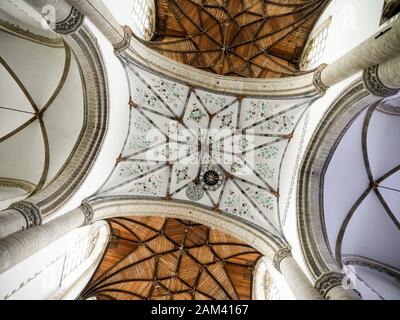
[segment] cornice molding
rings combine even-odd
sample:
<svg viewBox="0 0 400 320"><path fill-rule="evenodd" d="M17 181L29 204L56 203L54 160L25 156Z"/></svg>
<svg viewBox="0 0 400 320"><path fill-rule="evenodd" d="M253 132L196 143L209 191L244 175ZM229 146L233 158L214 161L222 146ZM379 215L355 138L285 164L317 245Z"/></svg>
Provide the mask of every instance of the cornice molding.
<svg viewBox="0 0 400 320"><path fill-rule="evenodd" d="M30 228L32 227L41 225L42 223L41 211L39 207L33 203L32 203L28 201L20 201L10 205L9 209L15 210L22 214L24 217L26 221L26 228Z"/></svg>
<svg viewBox="0 0 400 320"><path fill-rule="evenodd" d="M329 65L325 64L320 64L316 70L315 70L313 79L313 83L317 90L319 94L319 95L323 96L329 88L329 86L325 85L322 81L321 77L322 71Z"/></svg>
<svg viewBox="0 0 400 320"><path fill-rule="evenodd" d="M94 213L92 206L86 201L84 201L79 208L81 209L84 214L85 218L84 221L84 225L92 224L90 223L93 221Z"/></svg>
<svg viewBox="0 0 400 320"><path fill-rule="evenodd" d="M315 284L315 288L325 297L326 297L328 292L334 287L341 285L342 285L345 275L335 272L329 272L322 275L316 280Z"/></svg>
<svg viewBox="0 0 400 320"><path fill-rule="evenodd" d="M276 270L280 272L281 272L280 265L282 261L286 258L291 257L292 255L291 249L287 247L286 247L278 250L275 254L273 258L273 265Z"/></svg>
<svg viewBox="0 0 400 320"><path fill-rule="evenodd" d="M177 200L161 200L151 199L144 197L122 196L114 196L112 197L103 197L95 199L90 199L89 202L94 212L94 221L102 220L115 217L130 216L156 216L167 217L191 221L203 224L212 228L216 228L245 242L272 260L275 254L283 246L272 237L265 232L265 231L249 225L239 218L226 214L220 213L208 208Z"/></svg>
<svg viewBox="0 0 400 320"><path fill-rule="evenodd" d="M375 65L368 68L364 69L363 74L363 82L365 87L369 92L375 96L382 97L388 97L396 95L399 91L399 89L395 89L389 88L384 85L379 78L378 69L379 71L379 65Z"/></svg>
<svg viewBox="0 0 400 320"><path fill-rule="evenodd" d="M85 18L85 17L80 11L73 7L72 7L70 13L67 18L62 21L58 22L55 23L55 32L64 35L68 35L77 32L82 26L84 22Z"/></svg>
<svg viewBox="0 0 400 320"><path fill-rule="evenodd" d="M118 54L129 48L131 41L133 33L130 27L128 26L123 26L124 34L123 38L120 43L113 45L113 47L116 53Z"/></svg>

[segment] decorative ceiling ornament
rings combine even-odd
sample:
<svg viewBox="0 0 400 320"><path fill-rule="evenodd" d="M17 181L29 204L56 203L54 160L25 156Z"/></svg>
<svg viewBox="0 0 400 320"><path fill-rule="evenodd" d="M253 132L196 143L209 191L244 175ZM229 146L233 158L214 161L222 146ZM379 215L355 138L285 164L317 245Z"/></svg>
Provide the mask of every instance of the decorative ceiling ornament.
<svg viewBox="0 0 400 320"><path fill-rule="evenodd" d="M222 169L218 166L216 165L211 165L207 166L203 166L201 170L200 177L200 182L202 186L205 190L209 190L214 191L218 189L222 184L224 180L224 173Z"/></svg>
<svg viewBox="0 0 400 320"><path fill-rule="evenodd" d="M280 167L289 142L301 117L317 97L280 100L257 99L224 95L189 87L160 77L138 67L128 58L121 56L121 60L126 68L132 94L130 106L131 117L129 133L120 158L116 163L114 171L106 183L93 197L122 196L160 198L194 203L227 214L236 216L251 224L264 229L277 239L282 239L278 204Z"/></svg>
<svg viewBox="0 0 400 320"><path fill-rule="evenodd" d="M186 195L188 198L189 199L193 201L197 201L201 200L204 195L204 190L202 185L198 183L194 182L192 182L187 186L186 191Z"/></svg>

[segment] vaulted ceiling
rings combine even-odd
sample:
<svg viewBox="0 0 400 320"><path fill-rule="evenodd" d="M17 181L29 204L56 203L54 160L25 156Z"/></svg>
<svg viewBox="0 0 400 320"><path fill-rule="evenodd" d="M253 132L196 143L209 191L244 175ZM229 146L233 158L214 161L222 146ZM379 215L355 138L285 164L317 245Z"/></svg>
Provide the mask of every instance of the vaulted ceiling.
<svg viewBox="0 0 400 320"><path fill-rule="evenodd" d="M84 123L84 90L78 65L71 51L62 40L50 32L39 34L31 26L29 30L19 27L27 25L2 11L0 13L0 85L0 208L8 207L8 201L15 201L38 192L51 182L58 174L72 152L77 142ZM31 21L30 17L26 14L26 21Z"/></svg>
<svg viewBox="0 0 400 320"><path fill-rule="evenodd" d="M200 224L180 220L155 217L127 217L125 218L115 218L108 220L112 233L109 244L96 272L87 286L80 295L80 299L96 298L100 300L192 300L251 300L253 271L260 254L251 247L228 235Z"/></svg>
<svg viewBox="0 0 400 320"><path fill-rule="evenodd" d="M400 97L385 101L378 106L372 105L361 113L351 125L339 143L327 168L324 179L324 185L322 201L324 205L324 220L326 231L326 236L330 245L332 253L339 265L344 265L351 277L356 275L357 290L361 292L364 299L397 299L400 292L400 257L399 253L400 239L400 146L398 139L400 132Z"/></svg>
<svg viewBox="0 0 400 320"><path fill-rule="evenodd" d="M183 85L160 77L136 66L127 58L121 58L126 69L131 88L130 115L130 129L122 151L109 178L93 197L123 197L170 200L190 203L231 216L255 227L263 229L275 242L283 244L284 235L280 223L279 203L280 195L279 184L281 172L281 163L301 117L316 99L315 97L279 100L222 95Z"/></svg>
<svg viewBox="0 0 400 320"><path fill-rule="evenodd" d="M299 73L298 63L305 45L314 25L328 4L330 0L233 0L156 0L156 28L152 41L146 42L147 45L170 58L198 68L218 74L224 75L255 78L275 78L291 76Z"/></svg>

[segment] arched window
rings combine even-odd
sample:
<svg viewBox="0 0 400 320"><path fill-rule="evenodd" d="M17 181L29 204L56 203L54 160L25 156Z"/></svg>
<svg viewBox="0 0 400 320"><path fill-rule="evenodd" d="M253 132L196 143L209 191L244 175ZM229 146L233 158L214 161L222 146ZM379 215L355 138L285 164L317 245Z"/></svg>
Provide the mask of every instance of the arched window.
<svg viewBox="0 0 400 320"><path fill-rule="evenodd" d="M134 31L145 40L149 40L153 35L154 21L153 17L154 15L154 4L149 0L135 0L134 2L132 14Z"/></svg>
<svg viewBox="0 0 400 320"><path fill-rule="evenodd" d="M327 39L329 32L329 28L332 18L333 17L329 17L310 37L303 52L300 62L300 70L307 70L311 69L319 64L320 60L323 55L326 48Z"/></svg>

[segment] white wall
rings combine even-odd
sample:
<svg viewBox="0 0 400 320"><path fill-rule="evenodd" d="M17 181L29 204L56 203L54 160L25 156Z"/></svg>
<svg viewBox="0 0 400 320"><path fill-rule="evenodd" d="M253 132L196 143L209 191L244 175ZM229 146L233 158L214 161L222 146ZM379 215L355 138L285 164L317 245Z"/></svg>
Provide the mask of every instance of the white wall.
<svg viewBox="0 0 400 320"><path fill-rule="evenodd" d="M112 46L90 21L86 20L97 38L97 42L101 49L105 63L108 78L110 103L108 128L104 143L96 161L89 174L84 182L76 193L63 208L59 209L56 214L52 215L51 219L56 217L79 206L84 198L88 197L94 193L103 183L111 172L118 157L122 149L125 138L127 136L129 120L129 109L128 105L129 99L129 91L124 70L118 59L115 55Z"/></svg>

